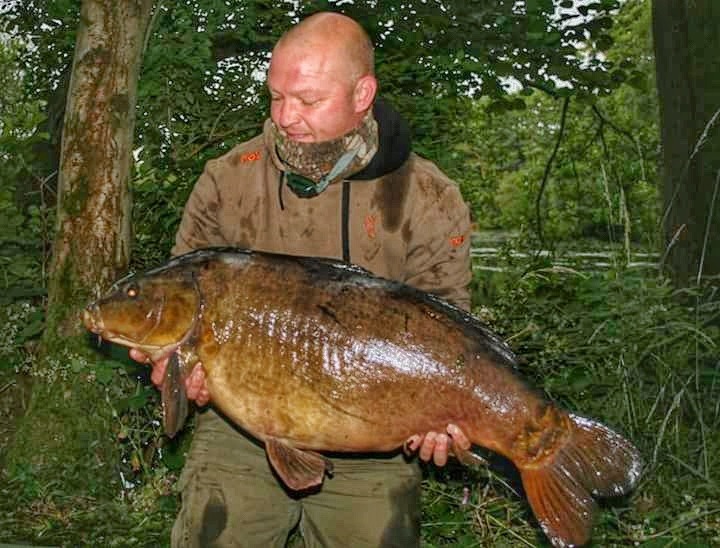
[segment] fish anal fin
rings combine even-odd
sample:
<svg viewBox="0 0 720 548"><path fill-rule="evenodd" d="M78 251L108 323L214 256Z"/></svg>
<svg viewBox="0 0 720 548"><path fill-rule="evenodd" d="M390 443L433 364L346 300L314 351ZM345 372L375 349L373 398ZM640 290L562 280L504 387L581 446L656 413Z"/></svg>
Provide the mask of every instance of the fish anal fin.
<svg viewBox="0 0 720 548"><path fill-rule="evenodd" d="M163 424L166 435L172 438L182 429L188 414L188 400L185 388L181 362L178 352L173 352L169 357L161 390L162 407L163 417Z"/></svg>
<svg viewBox="0 0 720 548"><path fill-rule="evenodd" d="M300 491L320 485L323 481L325 471L332 472L332 464L330 460L315 452L297 449L275 438L269 438L264 441L268 458L274 469L289 489L296 491Z"/></svg>
<svg viewBox="0 0 720 548"><path fill-rule="evenodd" d="M488 461L481 456L475 453L470 449L463 449L453 444L450 451L461 464L473 468L488 467Z"/></svg>
<svg viewBox="0 0 720 548"><path fill-rule="evenodd" d="M527 498L540 525L554 546L558 547L581 546L589 541L594 515L597 509L594 496L612 496L625 494L633 488L640 476L641 462L639 452L629 441L600 423L570 414L568 423L571 430L564 442L554 453L541 461L519 467Z"/></svg>

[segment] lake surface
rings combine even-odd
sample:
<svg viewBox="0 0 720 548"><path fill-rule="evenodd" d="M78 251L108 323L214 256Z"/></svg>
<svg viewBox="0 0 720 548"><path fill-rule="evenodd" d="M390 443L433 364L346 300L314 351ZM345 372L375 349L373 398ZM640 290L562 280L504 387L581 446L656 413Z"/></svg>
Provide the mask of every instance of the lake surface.
<svg viewBox="0 0 720 548"><path fill-rule="evenodd" d="M509 248L508 244L517 238L517 234L505 231L480 231L472 233L471 254L474 270L501 272L507 269L503 266L509 258L521 262L540 259L549 262L551 266L585 271L600 270L622 267L628 269L657 269L660 258L659 253L650 252L640 247L630 247L629 253L622 245L593 239L581 239L570 242L565 242L553 250L542 249L521 251Z"/></svg>

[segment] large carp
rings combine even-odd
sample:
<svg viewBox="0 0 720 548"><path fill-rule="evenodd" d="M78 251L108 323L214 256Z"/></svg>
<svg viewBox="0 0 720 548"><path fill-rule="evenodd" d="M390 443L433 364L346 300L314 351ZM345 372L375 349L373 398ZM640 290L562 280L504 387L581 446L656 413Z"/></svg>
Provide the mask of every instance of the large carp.
<svg viewBox="0 0 720 548"><path fill-rule="evenodd" d="M225 248L198 250L173 259L163 266L116 282L108 295L89 306L84 313L86 328L112 342L141 350L155 359L170 356L163 392L166 431L173 436L182 425L188 408L182 378L199 360L204 368L212 404L265 445L270 463L289 488L299 490L322 483L329 461L316 451L371 452L398 450L413 433L444 431L449 423L456 423L474 443L508 457L518 468L530 504L543 531L555 546L573 546L588 542L595 508L594 496L624 495L637 482L641 467L638 451L631 443L603 425L560 409L522 381L515 371L516 357L503 341L476 318L438 298L402 284L379 278L360 268L332 260L288 256ZM457 450L462 461L472 460L468 454Z"/></svg>

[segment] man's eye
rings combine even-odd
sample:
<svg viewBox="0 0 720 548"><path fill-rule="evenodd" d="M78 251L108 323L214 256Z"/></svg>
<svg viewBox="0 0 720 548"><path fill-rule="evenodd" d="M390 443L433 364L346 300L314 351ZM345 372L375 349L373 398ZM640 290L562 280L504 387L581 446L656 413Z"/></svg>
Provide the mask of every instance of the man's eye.
<svg viewBox="0 0 720 548"><path fill-rule="evenodd" d="M316 99L312 98L314 99L301 99L302 104L306 106L311 106L316 104L319 103L320 99Z"/></svg>

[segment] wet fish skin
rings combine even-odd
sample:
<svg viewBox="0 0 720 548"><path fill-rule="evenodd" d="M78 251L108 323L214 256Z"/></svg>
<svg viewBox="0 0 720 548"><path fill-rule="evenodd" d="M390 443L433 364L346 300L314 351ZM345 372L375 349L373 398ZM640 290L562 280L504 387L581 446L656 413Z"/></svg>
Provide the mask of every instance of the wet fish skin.
<svg viewBox="0 0 720 548"><path fill-rule="evenodd" d="M460 426L473 443L505 455L518 467L531 505L543 530L556 546L576 546L588 541L595 507L594 497L627 493L637 481L641 467L639 453L627 440L596 422L565 412L517 377L514 354L501 339L477 319L438 298L395 282L376 278L362 269L330 260L293 257L232 249L209 249L186 254L153 271L125 280L85 312L85 326L107 339L142 350L155 358L172 354L169 376L175 379L163 393L167 433L174 434L183 423L182 378L197 361L203 362L212 403L241 427L265 443L270 462L290 488L302 489L321 483L329 462L318 451L396 451L412 433L444 430L449 422Z"/></svg>

